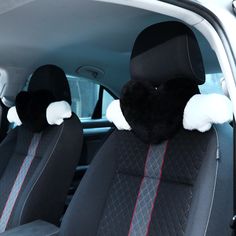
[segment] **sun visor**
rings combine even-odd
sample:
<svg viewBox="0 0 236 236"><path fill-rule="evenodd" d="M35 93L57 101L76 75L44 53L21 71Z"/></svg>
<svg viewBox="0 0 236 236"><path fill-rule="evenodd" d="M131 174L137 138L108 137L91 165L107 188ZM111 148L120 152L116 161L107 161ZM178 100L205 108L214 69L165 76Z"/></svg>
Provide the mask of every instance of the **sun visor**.
<svg viewBox="0 0 236 236"><path fill-rule="evenodd" d="M27 79L27 74L25 70L21 68L13 67L0 67L0 97L2 101L7 107L11 107L14 104L15 98L18 93L23 87Z"/></svg>

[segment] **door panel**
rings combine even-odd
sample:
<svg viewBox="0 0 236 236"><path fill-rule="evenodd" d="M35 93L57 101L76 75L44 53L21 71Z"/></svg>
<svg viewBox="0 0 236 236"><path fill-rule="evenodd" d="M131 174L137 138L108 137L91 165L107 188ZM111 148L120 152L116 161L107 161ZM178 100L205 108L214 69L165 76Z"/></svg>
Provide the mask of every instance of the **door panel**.
<svg viewBox="0 0 236 236"><path fill-rule="evenodd" d="M111 134L114 129L114 127L113 123L109 122L107 119L103 118L104 119L99 119L95 120L91 119L82 119L83 130L84 136L84 142L81 156L79 164L79 166L85 165L89 165L97 152L102 145L110 134Z"/></svg>
<svg viewBox="0 0 236 236"><path fill-rule="evenodd" d="M79 165L89 165L91 162L93 158L99 149L114 129L114 127L100 127L98 128L85 128L84 131L84 141L81 158L80 159Z"/></svg>
<svg viewBox="0 0 236 236"><path fill-rule="evenodd" d="M80 160L77 167L76 168L74 177L73 181L69 190L69 194L67 202L67 206L71 198L79 184L83 176L89 167L90 164L97 152L109 136L114 130L115 129L114 125L105 119L94 120L90 119L81 119L82 124L83 126L84 138L82 151Z"/></svg>

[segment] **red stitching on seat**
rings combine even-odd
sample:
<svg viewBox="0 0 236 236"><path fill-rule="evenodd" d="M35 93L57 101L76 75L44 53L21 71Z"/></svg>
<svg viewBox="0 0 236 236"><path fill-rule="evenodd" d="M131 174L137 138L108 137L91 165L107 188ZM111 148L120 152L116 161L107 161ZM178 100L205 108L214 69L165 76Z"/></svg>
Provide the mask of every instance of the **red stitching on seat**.
<svg viewBox="0 0 236 236"><path fill-rule="evenodd" d="M15 185L16 180L19 175L19 173L25 161L25 158L24 160L21 165L21 166L18 171L17 175L12 186L11 191L10 191L6 202L2 212L1 215L0 219L1 219L6 207L9 200L10 194L14 185Z"/></svg>
<svg viewBox="0 0 236 236"><path fill-rule="evenodd" d="M19 194L21 191L23 185L28 174L30 168L34 160L38 150L39 145L39 141L36 147L34 155L27 170L26 175L25 175L17 192L15 202L14 200L13 206L10 210L9 219L8 217L7 222L5 226L6 228L8 224L12 214L13 209L18 198ZM6 209L6 207L8 203L14 187L16 182L23 167L26 161L28 154L28 152L22 163L20 168L19 169L16 177L10 191L6 202L3 210L1 214L0 221ZM29 150L32 144L34 136L33 137L31 140L28 151L29 153Z"/></svg>
<svg viewBox="0 0 236 236"><path fill-rule="evenodd" d="M132 227L133 217L134 219L134 214L135 214L138 202L138 201L140 197L142 187L146 173L146 168L149 155L151 149L151 145L149 145L149 146L145 162L144 173L144 175L141 182L138 194L135 205L135 207L133 212L131 221L129 230L128 235L129 236L130 236L131 231Z"/></svg>
<svg viewBox="0 0 236 236"><path fill-rule="evenodd" d="M169 141L167 141L165 149L163 156L162 165L161 167L159 179L160 179L157 189L156 194L154 200L152 204L152 207L150 216L149 220L148 225L146 236L148 236L150 228L150 225L151 221L154 208L155 202L156 202L159 191L161 180L163 169L166 155L168 147Z"/></svg>

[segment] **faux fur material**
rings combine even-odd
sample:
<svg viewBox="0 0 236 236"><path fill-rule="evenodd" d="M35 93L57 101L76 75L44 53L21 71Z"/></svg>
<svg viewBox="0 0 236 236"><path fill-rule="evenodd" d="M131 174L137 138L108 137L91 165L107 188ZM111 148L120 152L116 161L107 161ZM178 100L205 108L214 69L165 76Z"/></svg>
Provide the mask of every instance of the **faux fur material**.
<svg viewBox="0 0 236 236"><path fill-rule="evenodd" d="M22 125L22 123L17 113L16 108L14 105L13 107L11 107L8 111L7 118L10 123L15 123L16 126L18 126Z"/></svg>
<svg viewBox="0 0 236 236"><path fill-rule="evenodd" d="M59 125L63 123L64 119L69 118L72 116L71 106L70 106L68 102L64 101L60 101L58 102L54 102L49 104L46 110L46 115L47 123L51 125ZM7 116L8 121L11 123L15 123L16 126L18 126L22 125L22 123L19 117L15 106L9 109Z"/></svg>
<svg viewBox="0 0 236 236"><path fill-rule="evenodd" d="M46 90L38 90L40 91L28 92L21 92L17 95L16 100L16 108L18 115L24 126L31 130L33 132L39 132L41 131L48 126L48 123L46 117L46 110L49 104L55 101L55 99L51 92Z"/></svg>
<svg viewBox="0 0 236 236"><path fill-rule="evenodd" d="M54 102L50 104L49 105L46 110L46 114L47 122L51 125L58 125L62 124L64 119L66 118L70 118L72 114L71 107L68 102L64 101L60 101L58 102Z"/></svg>
<svg viewBox="0 0 236 236"><path fill-rule="evenodd" d="M114 123L114 124L118 130L131 130L131 128L127 121L126 120L121 110L120 105L120 100L115 100L111 102L111 103L108 107L106 112L106 116L109 121Z"/></svg>
<svg viewBox="0 0 236 236"><path fill-rule="evenodd" d="M183 125L185 129L192 130L197 130L201 132L205 132L211 128L212 124L216 123L217 124L221 124L227 122L232 121L233 117L233 110L231 101L227 97L223 95L217 94L204 94L206 95L200 94L202 95L196 95L191 98L187 104L184 111Z"/></svg>
<svg viewBox="0 0 236 236"><path fill-rule="evenodd" d="M60 101L64 100L71 104L71 96L69 84L65 73L61 68L55 65L52 65L49 64L41 66L34 71L30 79L28 90L30 92L34 92L40 90L46 90L51 91L55 99L54 101Z"/></svg>
<svg viewBox="0 0 236 236"><path fill-rule="evenodd" d="M194 94L198 94L199 92L198 86L192 81L188 79L180 78L182 79L172 79L158 86L154 82L147 80L130 80L123 88L121 95L120 102L122 113L135 134L143 141L149 143L159 143L172 137L182 125L184 109L188 101Z"/></svg>

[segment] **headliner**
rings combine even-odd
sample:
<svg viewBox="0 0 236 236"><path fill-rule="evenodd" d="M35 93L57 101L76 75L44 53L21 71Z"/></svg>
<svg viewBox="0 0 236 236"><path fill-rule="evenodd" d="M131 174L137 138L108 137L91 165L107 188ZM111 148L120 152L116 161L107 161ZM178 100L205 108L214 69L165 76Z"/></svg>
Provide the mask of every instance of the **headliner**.
<svg viewBox="0 0 236 236"><path fill-rule="evenodd" d="M67 74L76 75L76 69L82 65L92 65L103 69L106 76L99 81L115 92L119 91L121 86L129 77L129 58L133 43L139 32L149 25L163 21L172 20L172 18L143 10L124 6L87 0L6 0L0 2L0 30L1 34L0 41L0 63L1 67L10 66L18 67L26 69L29 75L36 67L43 64L50 63L59 65L65 70ZM207 73L218 71L219 67L214 53L205 39L198 32L197 34L203 55Z"/></svg>

